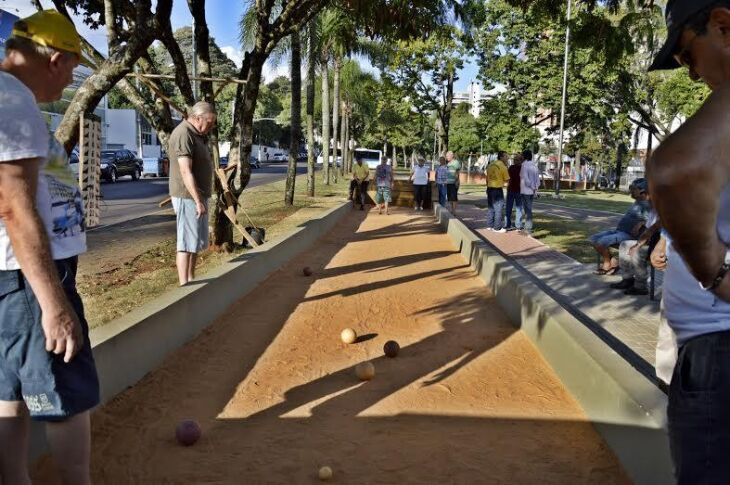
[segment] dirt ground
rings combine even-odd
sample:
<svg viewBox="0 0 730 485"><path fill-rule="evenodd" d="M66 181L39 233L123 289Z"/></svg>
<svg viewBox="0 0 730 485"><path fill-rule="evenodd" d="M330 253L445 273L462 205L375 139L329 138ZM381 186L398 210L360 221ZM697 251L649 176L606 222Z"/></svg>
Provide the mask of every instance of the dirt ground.
<svg viewBox="0 0 730 485"><path fill-rule="evenodd" d="M195 340L165 360L163 365L93 415L93 478L98 484L316 483L319 466L328 465L334 470L333 483L556 483L629 483L624 470L527 337L511 326L484 284L474 275L446 236L437 232L431 217L399 209L391 216L353 212L318 242L318 247L281 268ZM174 442L175 423L184 418L197 419L205 433L196 445L185 449ZM361 384L354 375L354 365L367 360L374 362L376 377ZM44 457L33 470L37 483L53 483L51 461ZM392 338L401 344L401 354L393 360L383 356L382 345ZM353 345L343 345L338 336L344 327L353 327L362 338ZM316 272L309 278L302 275L304 265Z"/></svg>

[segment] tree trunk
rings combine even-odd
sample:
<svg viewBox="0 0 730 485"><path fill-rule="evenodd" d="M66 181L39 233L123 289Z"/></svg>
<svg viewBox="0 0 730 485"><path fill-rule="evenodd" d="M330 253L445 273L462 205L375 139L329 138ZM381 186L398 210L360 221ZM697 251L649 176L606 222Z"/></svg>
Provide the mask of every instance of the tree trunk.
<svg viewBox="0 0 730 485"><path fill-rule="evenodd" d="M352 172L352 151L350 148L350 116L349 111L345 119L345 141L347 148L347 172L348 174Z"/></svg>
<svg viewBox="0 0 730 485"><path fill-rule="evenodd" d="M173 0L161 0L157 2L155 16L149 17L150 2L136 2L136 17L147 21L136 24L123 45L119 43L117 39L109 38L110 52L108 57L90 77L86 79L76 92L67 110L61 123L55 132L55 136L69 154L78 141L79 121L82 113L91 114L106 93L127 75L132 72L133 67L139 58L145 54L155 38L155 33L164 29L165 19L168 24Z"/></svg>
<svg viewBox="0 0 730 485"><path fill-rule="evenodd" d="M395 143L392 146L392 157L393 155L392 162L392 168L395 169L397 168L397 149Z"/></svg>
<svg viewBox="0 0 730 485"><path fill-rule="evenodd" d="M441 111L441 133L440 131L441 154L449 150L449 139L450 123L454 93L454 84L455 76L453 72L451 72L448 77L447 84L446 101Z"/></svg>
<svg viewBox="0 0 730 485"><path fill-rule="evenodd" d="M339 135L340 95L340 79L342 63L338 54L334 60L333 99L332 112L333 134L333 150L334 180L336 184L339 170L337 166L337 159ZM341 164L343 159L341 158Z"/></svg>
<svg viewBox="0 0 730 485"><path fill-rule="evenodd" d="M310 25L309 30L308 53L308 66L306 92L307 99L306 104L307 141L308 147L307 170L307 195L312 198L315 194L315 165L316 159L315 150L314 127L315 99L316 56L316 51L314 47L316 42L314 27Z"/></svg>
<svg viewBox="0 0 730 485"><path fill-rule="evenodd" d="M623 142L621 142L618 147L617 151L616 172L616 189L620 189L620 182L622 173L622 169L623 161L626 151L626 144Z"/></svg>
<svg viewBox="0 0 730 485"><path fill-rule="evenodd" d="M324 57L322 67L322 142L323 146L322 150L323 160L324 184L330 186L330 128L329 83L329 69L327 57Z"/></svg>
<svg viewBox="0 0 730 485"><path fill-rule="evenodd" d="M645 161L645 166L652 154L653 150L653 139L654 135L650 129L647 133L648 135L646 152Z"/></svg>
<svg viewBox="0 0 730 485"><path fill-rule="evenodd" d="M289 155L289 162L286 180L286 186L285 205L290 206L294 204L294 197L297 166L301 133L301 54L300 35L297 29L291 36L291 90L292 94L291 107L291 139Z"/></svg>
<svg viewBox="0 0 730 485"><path fill-rule="evenodd" d="M239 198L249 181L251 172L250 163L250 156L253 137L253 118L261 80L261 75L266 55L255 51L246 54L239 75L239 79L246 79L246 85L237 84L236 98L229 156L229 164L237 164L237 169L229 172L227 183L235 199ZM233 243L232 225L223 211L224 205L223 200L217 199L213 213L215 229L214 235L221 238L213 241L214 245L220 246Z"/></svg>
<svg viewBox="0 0 730 485"><path fill-rule="evenodd" d="M346 108L343 102L342 111L342 118L340 126L340 137L341 155L342 159L340 171L343 178L346 171L347 171L348 149L346 145Z"/></svg>

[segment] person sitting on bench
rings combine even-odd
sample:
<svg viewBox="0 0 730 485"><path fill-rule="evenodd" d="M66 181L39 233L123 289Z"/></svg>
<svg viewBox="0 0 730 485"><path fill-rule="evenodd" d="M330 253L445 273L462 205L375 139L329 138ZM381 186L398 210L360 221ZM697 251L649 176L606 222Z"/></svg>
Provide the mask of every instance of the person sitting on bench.
<svg viewBox="0 0 730 485"><path fill-rule="evenodd" d="M635 201L619 222L616 229L600 232L589 237L590 242L602 259L600 265L595 274L602 275L612 275L617 273L619 269L618 262L611 259L610 247L619 246L623 241L635 240L642 234L645 229L651 207L649 202L648 185L646 178L641 178L634 181L629 188L631 196Z"/></svg>
<svg viewBox="0 0 730 485"><path fill-rule="evenodd" d="M619 266L621 270L622 278L621 282L611 284L610 287L614 289L623 290L625 295L648 295L648 281L649 257L660 237L661 225L655 212L653 210L647 223L649 227L642 234L638 240L629 240L622 242L619 248Z"/></svg>

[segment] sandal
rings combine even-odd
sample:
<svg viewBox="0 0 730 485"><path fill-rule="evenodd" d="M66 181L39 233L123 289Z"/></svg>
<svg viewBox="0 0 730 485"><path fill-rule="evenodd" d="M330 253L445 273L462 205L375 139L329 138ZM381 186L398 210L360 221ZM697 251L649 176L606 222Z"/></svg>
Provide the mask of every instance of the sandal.
<svg viewBox="0 0 730 485"><path fill-rule="evenodd" d="M605 272L605 275L610 276L616 275L619 271L620 270L619 266L615 266Z"/></svg>
<svg viewBox="0 0 730 485"><path fill-rule="evenodd" d="M598 268L600 269L596 269L593 273L593 275L597 275L602 276L606 275L610 270L606 270L602 268Z"/></svg>

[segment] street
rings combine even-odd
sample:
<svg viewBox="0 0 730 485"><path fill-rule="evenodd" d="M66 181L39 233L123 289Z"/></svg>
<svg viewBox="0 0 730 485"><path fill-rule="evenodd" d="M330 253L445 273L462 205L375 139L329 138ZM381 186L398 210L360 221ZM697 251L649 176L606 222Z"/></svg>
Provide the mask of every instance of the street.
<svg viewBox="0 0 730 485"><path fill-rule="evenodd" d="M160 211L158 203L168 195L168 178L145 178L135 182L129 177L123 177L115 184L103 182L101 186L102 198L100 202L101 210L101 225L89 230L92 231L99 230L114 224L134 219ZM252 177L248 187L253 187L285 179L287 167L287 163L263 164L261 169L252 169ZM297 174L306 173L306 162L300 162L297 168Z"/></svg>

